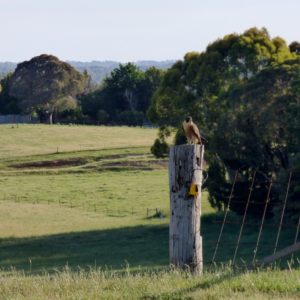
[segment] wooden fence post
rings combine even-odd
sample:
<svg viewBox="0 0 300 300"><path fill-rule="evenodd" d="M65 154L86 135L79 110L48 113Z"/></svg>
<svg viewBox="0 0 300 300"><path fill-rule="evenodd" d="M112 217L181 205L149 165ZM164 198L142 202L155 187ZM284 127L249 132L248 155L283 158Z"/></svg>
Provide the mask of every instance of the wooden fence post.
<svg viewBox="0 0 300 300"><path fill-rule="evenodd" d="M201 200L202 171L203 165L204 145L180 145L170 148L169 165L170 199L170 218L169 241L169 246L170 264L184 269L188 269L197 274L201 274L203 269L202 248L202 238L200 234Z"/></svg>

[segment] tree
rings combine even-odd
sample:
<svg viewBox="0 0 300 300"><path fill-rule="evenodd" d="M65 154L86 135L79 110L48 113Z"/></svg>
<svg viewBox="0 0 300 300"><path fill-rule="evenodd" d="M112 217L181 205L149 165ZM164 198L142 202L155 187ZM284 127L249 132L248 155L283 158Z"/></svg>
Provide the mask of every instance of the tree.
<svg viewBox="0 0 300 300"><path fill-rule="evenodd" d="M9 95L10 87L10 82L12 75L12 73L8 73L0 82L0 114L17 114L21 113L22 110L21 110L19 102L17 98Z"/></svg>
<svg viewBox="0 0 300 300"><path fill-rule="evenodd" d="M169 152L169 146L166 140L170 135L171 135L172 131L169 127L165 126L161 126L159 130L157 139L155 139L154 143L150 150L153 155L158 158L162 158L167 156Z"/></svg>
<svg viewBox="0 0 300 300"><path fill-rule="evenodd" d="M80 100L84 113L90 116L95 120L97 119L97 111L101 110L109 116L108 122L131 125L141 125L145 118L145 114L150 104L154 92L160 82L163 72L155 68L150 68L145 73L132 63L129 63L124 65L119 65L119 67L113 70L111 74L104 81L103 85L97 90L80 98Z"/></svg>
<svg viewBox="0 0 300 300"><path fill-rule="evenodd" d="M251 28L240 35L236 34L231 34L210 44L204 53L188 53L183 60L176 63L166 73L159 87L154 96L148 114L151 121L159 125L180 126L184 116L191 115L197 122L209 141L207 146L210 169L209 179L207 183L210 194L210 200L213 205L220 208L227 201L234 174L233 170L240 169L235 196L238 201L230 207L237 212L243 212L254 170L257 170L256 183L257 188L253 193L253 199L264 201L268 185L267 177L276 175L289 161L290 150L298 145L297 128L298 124L292 116L297 113L295 108L298 104L297 87L299 62L281 37L271 39L266 29ZM250 207L250 213L259 214L260 210L256 211Z"/></svg>
<svg viewBox="0 0 300 300"><path fill-rule="evenodd" d="M235 198L241 201L246 198L253 171L257 170L256 182L253 197L257 201L265 201L269 183L267 179L272 177L277 178L279 173L292 167L291 160L298 152L300 145L300 104L299 89L300 61L295 60L282 65L267 68L253 77L246 83L237 87L232 87L220 102L221 106L228 106L228 113L221 115L211 142L213 147L228 170L234 170L239 169L239 178ZM279 199L275 190L271 195L271 202L270 209ZM233 209L243 211L244 205L234 205ZM217 201L219 192L215 195L211 194L213 202ZM214 175L210 174L210 180L214 180ZM219 190L226 186L219 184ZM226 182L224 175L222 179ZM281 182L280 186L285 185Z"/></svg>
<svg viewBox="0 0 300 300"><path fill-rule="evenodd" d="M74 100L70 101L71 98L75 100L78 95L88 91L90 81L86 73L84 76L68 64L59 60L53 56L44 54L33 58L29 61L24 62L18 65L10 80L10 86L9 95L18 99L20 103L20 107L27 112L31 112L37 110L49 116L49 122L52 123L53 115L55 112L61 110L61 106L67 109L74 107ZM67 106L69 103L71 106Z"/></svg>
<svg viewBox="0 0 300 300"><path fill-rule="evenodd" d="M139 83L138 88L138 96L139 100L138 105L138 110L142 111L145 115L151 103L152 97L154 94L160 83L164 73L164 71L156 68L155 67L151 67L145 71L142 79Z"/></svg>
<svg viewBox="0 0 300 300"><path fill-rule="evenodd" d="M177 126L181 123L183 114L191 115L202 127L209 134L217 120L219 112L218 107L218 98L224 93L233 85L241 84L246 81L265 68L274 64L279 63L294 57L283 40L279 38L271 39L268 33L265 29L260 30L253 28L246 31L242 35L234 34L227 35L222 39L216 41L208 46L205 52L201 53L192 52L185 55L184 60L176 63L166 73L157 91L154 96L152 104L149 110L149 116L152 121L160 125L166 124Z"/></svg>
<svg viewBox="0 0 300 300"><path fill-rule="evenodd" d="M60 98L56 99L52 102L52 100L49 104L49 111L51 111L50 118L50 124L54 123L53 122L52 117L53 119L53 115L57 115L60 113L66 112L69 111L76 111L74 110L78 107L77 102L77 100L71 96L67 95L69 96L64 96Z"/></svg>
<svg viewBox="0 0 300 300"><path fill-rule="evenodd" d="M300 43L296 41L292 42L289 46L289 48L292 53L297 53L295 54L300 55Z"/></svg>
<svg viewBox="0 0 300 300"><path fill-rule="evenodd" d="M124 65L120 64L118 68L114 69L109 77L104 80L104 86L115 101L115 107L117 107L121 110L127 110L136 111L138 108L138 90L140 82L142 81L144 76L143 72L138 69L138 67L131 63L129 63Z"/></svg>

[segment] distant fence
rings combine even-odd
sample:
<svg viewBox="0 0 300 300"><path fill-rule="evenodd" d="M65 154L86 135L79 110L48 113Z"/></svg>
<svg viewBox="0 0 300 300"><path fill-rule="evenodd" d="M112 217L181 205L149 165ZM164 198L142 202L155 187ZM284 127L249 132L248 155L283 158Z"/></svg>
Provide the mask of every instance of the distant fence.
<svg viewBox="0 0 300 300"><path fill-rule="evenodd" d="M0 115L0 124L18 123L35 123L36 120L31 117L31 115Z"/></svg>

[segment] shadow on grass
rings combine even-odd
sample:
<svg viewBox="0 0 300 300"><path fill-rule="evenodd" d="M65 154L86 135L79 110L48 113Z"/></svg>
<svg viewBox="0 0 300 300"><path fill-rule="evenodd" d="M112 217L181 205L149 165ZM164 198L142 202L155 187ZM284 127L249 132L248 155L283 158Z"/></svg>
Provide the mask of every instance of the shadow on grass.
<svg viewBox="0 0 300 300"><path fill-rule="evenodd" d="M205 276L198 280L202 282L186 288L182 288L175 290L171 291L173 292L155 293L150 295L146 295L140 299L147 300L159 300L176 299L185 300L196 299L193 297L189 296L189 294L201 290L209 289L220 284L225 281L232 279L235 277L239 276L241 273L228 272L224 272L222 275L218 276ZM216 298L211 298L214 299Z"/></svg>
<svg viewBox="0 0 300 300"><path fill-rule="evenodd" d="M125 269L128 265L132 268L162 268L167 267L169 262L168 251L168 244L169 238L167 225L150 225L146 226L128 227L114 229L67 233L39 237L25 238L10 238L0 239L0 268L8 269L12 267L21 270L37 272L63 268L67 265L73 268L79 267L84 268L89 266L104 267L115 270ZM203 215L201 229L203 240L203 251L205 268L209 268L221 224L215 221L219 218L219 214ZM233 256L240 227L235 224L226 224L216 258L217 262L228 264ZM251 262L258 232L253 226L245 226L236 262L241 266ZM277 231L274 231L274 226L267 226L261 237L261 244L256 258L268 255L273 251ZM289 228L282 231L278 249L292 243L294 233Z"/></svg>
<svg viewBox="0 0 300 300"><path fill-rule="evenodd" d="M139 226L137 227L127 227L114 229L84 232L67 233L40 237L26 238L9 238L0 240L0 267L6 269L12 267L18 270L23 270L32 272L49 271L62 268L67 265L71 267L78 267L99 266L114 269L122 269L128 265L132 268L137 267L162 267L168 264L168 226Z"/></svg>
<svg viewBox="0 0 300 300"><path fill-rule="evenodd" d="M216 257L215 258L215 262L229 265L233 258L237 245L238 237L240 232L242 221L242 216L239 216L233 213L230 213L227 219L228 221L225 225L220 241ZM257 241L259 230L261 223L260 219L249 218L247 219L243 229L236 257L235 266L244 268L249 265L253 259ZM211 263L220 231L224 215L221 213L216 213L214 214L204 215L202 218L202 229L204 253L204 259L207 266ZM277 222L271 219L265 221L256 254L256 259L260 259L273 253L276 242L278 231L278 226ZM294 243L296 228L290 224L290 225L282 228L279 239L277 249L279 250ZM282 265L286 265L286 259L282 260ZM294 258L298 257L296 254Z"/></svg>

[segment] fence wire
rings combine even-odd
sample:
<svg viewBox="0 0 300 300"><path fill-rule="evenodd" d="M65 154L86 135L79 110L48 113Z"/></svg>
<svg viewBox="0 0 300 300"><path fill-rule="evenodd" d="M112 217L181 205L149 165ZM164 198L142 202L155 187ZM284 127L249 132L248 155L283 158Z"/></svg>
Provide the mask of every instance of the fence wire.
<svg viewBox="0 0 300 300"><path fill-rule="evenodd" d="M282 208L280 214L280 218L277 229L275 223L269 224L266 221L266 216L269 204L270 204L270 195L275 182L270 177L265 181L269 183L265 201L261 202L251 200L252 193L257 173L255 170L253 173L251 183L243 215L242 220L230 220L229 215L230 205L234 203L245 203L244 201L238 201L234 199L234 194L238 173L238 169L235 174L227 204L224 210L224 216L221 220L217 218L211 221L214 224L221 224L221 226L216 240L205 240L205 245L211 249L208 253L213 253L211 260L206 260L207 263L225 262L217 258L221 244L227 251L232 248L233 252L232 260L232 264L235 265L238 257L238 253L240 250L246 253L245 248L251 253L248 249L253 249L251 261L254 266L257 261L257 256L259 249L263 249L265 253L269 255L278 251L281 233L283 228L287 229L290 240L292 235L292 231L295 230L295 234L288 246L292 244L296 244L298 240L300 229L300 216L297 224L291 222L291 220L284 222L286 217L285 214L292 178L292 173L290 171ZM256 222L246 222L249 204L258 205L263 208L263 210L260 221ZM242 241L245 226L258 227L256 241ZM222 240L224 232L229 225L234 227L236 231L238 228L238 235L235 242L232 237L228 240ZM276 233L276 239L272 241L262 241L262 236L265 228L266 230L269 228L267 234L272 233L272 237ZM248 253L247 261L250 261L250 257ZM251 234L256 233L252 229Z"/></svg>

